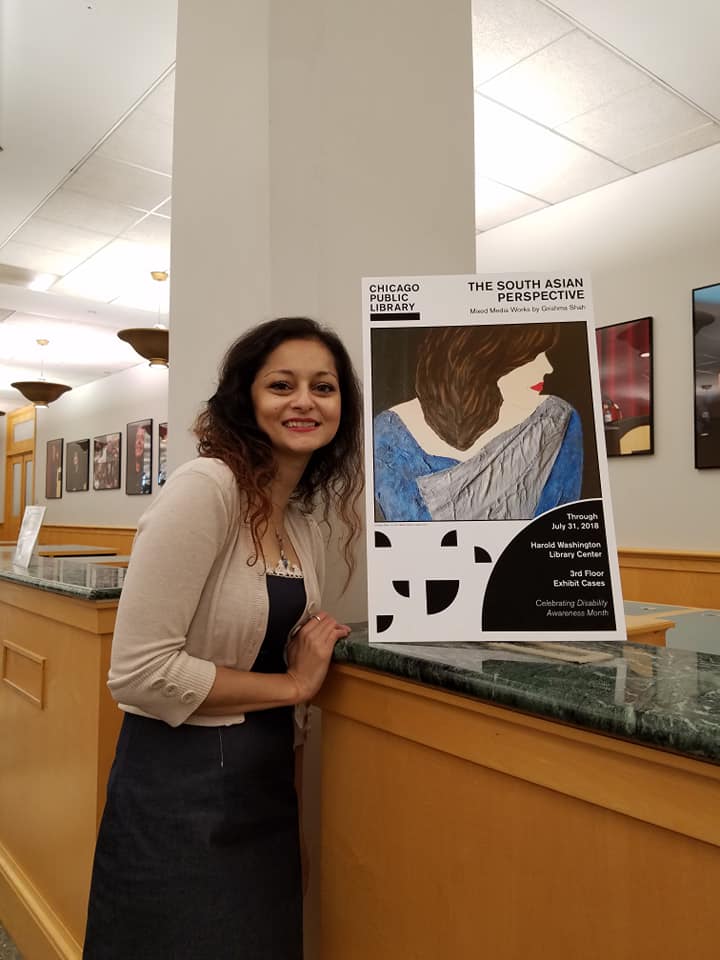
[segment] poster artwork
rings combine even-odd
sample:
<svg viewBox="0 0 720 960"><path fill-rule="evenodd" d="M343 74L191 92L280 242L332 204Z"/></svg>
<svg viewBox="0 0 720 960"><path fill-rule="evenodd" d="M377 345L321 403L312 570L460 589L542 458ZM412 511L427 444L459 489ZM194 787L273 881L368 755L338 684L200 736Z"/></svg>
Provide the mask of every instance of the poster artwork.
<svg viewBox="0 0 720 960"><path fill-rule="evenodd" d="M126 473L126 495L149 495L152 491L152 476L151 472L152 458L152 432L153 420L148 418L126 424L126 456L127 460Z"/></svg>
<svg viewBox="0 0 720 960"><path fill-rule="evenodd" d="M93 443L93 489L98 490L112 490L119 489L121 485L121 432L95 437Z"/></svg>
<svg viewBox="0 0 720 960"><path fill-rule="evenodd" d="M370 633L372 642L399 642L624 639L624 622L603 439L603 425L589 279L583 275L512 275L382 278L363 281L365 379Z"/></svg>
<svg viewBox="0 0 720 960"><path fill-rule="evenodd" d="M89 476L89 459L90 439L67 442L67 459L66 492L83 492L88 490Z"/></svg>
<svg viewBox="0 0 720 960"><path fill-rule="evenodd" d="M63 466L63 439L59 438L47 441L46 452L45 495L46 499L58 499L62 497Z"/></svg>

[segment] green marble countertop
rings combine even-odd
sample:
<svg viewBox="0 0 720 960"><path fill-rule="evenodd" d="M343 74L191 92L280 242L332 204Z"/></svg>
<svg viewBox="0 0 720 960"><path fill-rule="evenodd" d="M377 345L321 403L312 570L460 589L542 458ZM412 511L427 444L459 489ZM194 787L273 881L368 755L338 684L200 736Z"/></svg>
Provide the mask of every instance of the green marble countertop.
<svg viewBox="0 0 720 960"><path fill-rule="evenodd" d="M0 580L13 582L77 599L96 600L109 600L119 598L126 571L125 569L91 563L79 558L49 558L35 557L26 569L12 564L10 554L0 555Z"/></svg>
<svg viewBox="0 0 720 960"><path fill-rule="evenodd" d="M633 643L583 642L572 647L608 653L610 658L600 663L567 663L542 658L542 648L553 648L554 643L540 644L537 657L498 649L484 643L369 644L365 624L354 625L352 635L336 645L334 662L361 666L551 720L715 763L720 763L720 611L695 611L668 618L682 625L674 647L673 630L668 630L666 648ZM675 607L627 602L626 613L669 612L679 610Z"/></svg>
<svg viewBox="0 0 720 960"><path fill-rule="evenodd" d="M554 644L538 644L534 655L499 649L485 643L389 644L369 645L365 625L355 625L350 637L336 645L335 662L354 664L577 727L720 764L720 612L626 601L626 614L664 614L677 625L667 633L667 647L656 647L633 643L586 642L573 647L603 652L609 656L603 663L568 663L542 658L543 648L553 649ZM9 557L0 555L0 579L71 597L89 600L119 599L126 570L70 558L35 558L27 570L13 566Z"/></svg>

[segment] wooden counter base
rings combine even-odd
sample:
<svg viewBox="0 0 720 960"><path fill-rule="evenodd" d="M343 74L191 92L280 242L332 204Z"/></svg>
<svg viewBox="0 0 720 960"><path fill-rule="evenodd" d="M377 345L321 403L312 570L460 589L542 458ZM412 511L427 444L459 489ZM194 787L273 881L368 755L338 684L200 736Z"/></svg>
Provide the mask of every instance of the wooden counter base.
<svg viewBox="0 0 720 960"><path fill-rule="evenodd" d="M500 960L646 960L715 960L720 939L716 894L720 880L720 768L531 717L360 668L335 665L318 702L323 711L322 765L321 960L423 960L492 958Z"/></svg>
<svg viewBox="0 0 720 960"><path fill-rule="evenodd" d="M90 873L97 829L121 717L106 688L111 639L117 601L86 602L6 582L0 582L0 646L2 669L0 687L0 728L5 732L0 743L0 916L26 960L80 960Z"/></svg>

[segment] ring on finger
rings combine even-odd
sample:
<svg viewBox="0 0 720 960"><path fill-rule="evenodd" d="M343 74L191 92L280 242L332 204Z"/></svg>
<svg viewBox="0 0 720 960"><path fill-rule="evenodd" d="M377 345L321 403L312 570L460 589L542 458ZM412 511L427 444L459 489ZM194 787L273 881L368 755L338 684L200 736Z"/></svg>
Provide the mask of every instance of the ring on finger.
<svg viewBox="0 0 720 960"><path fill-rule="evenodd" d="M315 619L320 623L322 622L322 618L317 615L311 615L311 618Z"/></svg>

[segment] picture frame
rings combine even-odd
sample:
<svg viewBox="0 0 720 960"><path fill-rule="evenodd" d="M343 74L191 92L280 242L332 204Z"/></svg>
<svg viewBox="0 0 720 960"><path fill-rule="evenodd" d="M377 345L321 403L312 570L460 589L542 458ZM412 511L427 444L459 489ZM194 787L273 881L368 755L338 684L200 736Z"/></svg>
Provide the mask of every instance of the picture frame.
<svg viewBox="0 0 720 960"><path fill-rule="evenodd" d="M89 488L89 466L90 440L88 439L67 442L66 448L66 483L65 488L67 492L86 492Z"/></svg>
<svg viewBox="0 0 720 960"><path fill-rule="evenodd" d="M650 455L655 452L654 443L653 318L649 316L596 328L596 335L604 430L608 457Z"/></svg>
<svg viewBox="0 0 720 960"><path fill-rule="evenodd" d="M62 499L63 472L63 456L64 442L62 438L47 441L46 448L45 481L45 499Z"/></svg>
<svg viewBox="0 0 720 960"><path fill-rule="evenodd" d="M163 486L167 478L167 450L168 428L168 422L158 424L158 467L157 482L158 486Z"/></svg>
<svg viewBox="0 0 720 960"><path fill-rule="evenodd" d="M694 418L694 464L696 469L720 468L720 282L692 289L693 354Z"/></svg>
<svg viewBox="0 0 720 960"><path fill-rule="evenodd" d="M98 436L93 439L93 489L97 491L119 489L121 485L121 432L116 432Z"/></svg>
<svg viewBox="0 0 720 960"><path fill-rule="evenodd" d="M125 491L127 495L149 495L152 491L152 455L153 433L153 420L148 418L128 423L126 427L126 478Z"/></svg>

